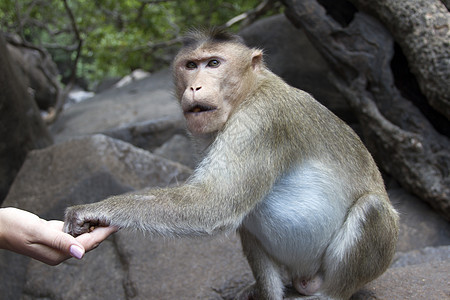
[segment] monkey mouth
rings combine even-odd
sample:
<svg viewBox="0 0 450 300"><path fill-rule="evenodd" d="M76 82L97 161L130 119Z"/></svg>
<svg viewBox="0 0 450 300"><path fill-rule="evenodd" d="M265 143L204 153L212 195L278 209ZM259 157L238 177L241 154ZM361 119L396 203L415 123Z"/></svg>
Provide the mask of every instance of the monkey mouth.
<svg viewBox="0 0 450 300"><path fill-rule="evenodd" d="M212 106L204 104L197 103L193 103L195 104L191 105L184 110L185 113L192 113L196 114L197 113L201 113L213 111L217 109L217 107Z"/></svg>

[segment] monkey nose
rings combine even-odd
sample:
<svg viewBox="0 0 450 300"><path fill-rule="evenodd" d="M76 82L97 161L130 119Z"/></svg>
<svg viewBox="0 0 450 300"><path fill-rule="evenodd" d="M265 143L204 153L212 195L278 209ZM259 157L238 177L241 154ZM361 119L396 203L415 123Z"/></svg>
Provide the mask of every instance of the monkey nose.
<svg viewBox="0 0 450 300"><path fill-rule="evenodd" d="M194 92L199 90L203 87L199 86L194 87L196 86L191 86L191 90Z"/></svg>

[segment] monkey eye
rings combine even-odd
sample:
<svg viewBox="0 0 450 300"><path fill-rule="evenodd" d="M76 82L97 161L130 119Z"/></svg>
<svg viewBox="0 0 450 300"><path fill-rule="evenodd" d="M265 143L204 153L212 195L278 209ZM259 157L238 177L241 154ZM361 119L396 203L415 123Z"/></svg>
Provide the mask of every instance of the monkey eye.
<svg viewBox="0 0 450 300"><path fill-rule="evenodd" d="M195 63L191 61L190 61L186 63L186 68L190 69L194 69L198 67L197 66L196 63Z"/></svg>
<svg viewBox="0 0 450 300"><path fill-rule="evenodd" d="M207 65L209 67L217 67L221 64L220 63L218 60L214 59L212 60L210 60Z"/></svg>

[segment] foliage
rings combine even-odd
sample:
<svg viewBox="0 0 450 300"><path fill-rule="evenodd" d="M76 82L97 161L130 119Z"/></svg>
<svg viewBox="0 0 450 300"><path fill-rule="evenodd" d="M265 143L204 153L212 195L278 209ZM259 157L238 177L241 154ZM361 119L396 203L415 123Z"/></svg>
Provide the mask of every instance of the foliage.
<svg viewBox="0 0 450 300"><path fill-rule="evenodd" d="M260 0L233 1L221 0L211 1L177 0L79 0L67 2L74 17L83 45L76 76L92 81L107 76L122 76L137 68L153 71L169 63L173 49L157 47L160 42L173 40L190 27L221 25L233 17L258 5ZM47 49L52 55L64 76L67 77L76 52L77 39L62 0L0 0L0 27L2 31L18 34L23 40Z"/></svg>

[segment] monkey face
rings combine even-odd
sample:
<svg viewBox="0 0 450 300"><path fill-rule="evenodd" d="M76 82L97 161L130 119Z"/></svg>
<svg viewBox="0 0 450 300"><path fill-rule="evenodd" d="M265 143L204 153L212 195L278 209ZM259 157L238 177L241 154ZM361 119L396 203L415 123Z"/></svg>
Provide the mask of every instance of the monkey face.
<svg viewBox="0 0 450 300"><path fill-rule="evenodd" d="M190 131L195 135L207 134L221 129L228 118L229 110L224 99L224 94L221 88L221 80L227 68L228 61L222 57L207 55L200 58L188 58L179 63L178 69L181 75L182 87L183 91L181 96L180 103Z"/></svg>
<svg viewBox="0 0 450 300"><path fill-rule="evenodd" d="M252 51L245 47L223 43L225 44L213 45L203 44L196 49L182 52L178 54L174 62L174 68L176 92L187 123L188 128L192 134L196 136L213 133L221 130L230 116L233 110L250 91L247 86L254 70L251 66L252 62Z"/></svg>

